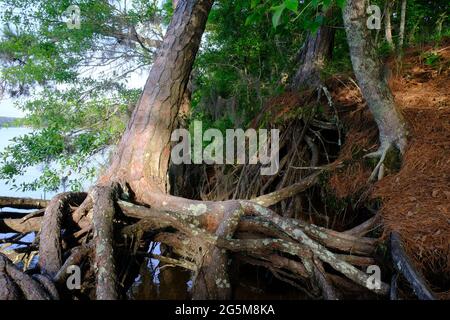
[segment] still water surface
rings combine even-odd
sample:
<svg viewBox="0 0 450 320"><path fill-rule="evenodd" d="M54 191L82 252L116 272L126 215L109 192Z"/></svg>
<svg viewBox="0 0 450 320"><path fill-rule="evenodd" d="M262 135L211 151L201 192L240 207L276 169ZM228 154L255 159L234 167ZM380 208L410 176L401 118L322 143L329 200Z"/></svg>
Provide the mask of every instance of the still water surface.
<svg viewBox="0 0 450 320"><path fill-rule="evenodd" d="M0 179L0 196L21 197L25 197L49 200L56 194L64 191L62 185L59 190L50 192L44 192L43 190L29 191L22 192L21 190L11 189L11 186L6 184L6 181ZM11 143L11 140L15 137L17 137L34 132L31 128L18 127L0 128L0 152ZM24 182L31 182L35 179L40 176L41 172L40 166L36 166L28 169L25 175L16 178L16 184L19 185ZM100 167L106 162L108 151L108 149L101 154L98 154L92 158L89 167ZM85 181L83 184L83 189L88 190L94 181ZM78 174L74 173L71 178L77 178Z"/></svg>
<svg viewBox="0 0 450 320"><path fill-rule="evenodd" d="M35 191L28 191L24 192L15 190L8 186L4 180L0 180L0 196L21 197L28 197L42 199L48 199L52 197L55 193L54 192L50 193L50 192L45 193L39 190ZM3 151L6 146L10 144L11 139L22 135L31 133L33 129L21 127L10 127L8 128L0 128L0 152ZM34 167L29 169L25 175L17 178L16 182L19 184L22 182L31 182L40 175L40 171L38 167Z"/></svg>

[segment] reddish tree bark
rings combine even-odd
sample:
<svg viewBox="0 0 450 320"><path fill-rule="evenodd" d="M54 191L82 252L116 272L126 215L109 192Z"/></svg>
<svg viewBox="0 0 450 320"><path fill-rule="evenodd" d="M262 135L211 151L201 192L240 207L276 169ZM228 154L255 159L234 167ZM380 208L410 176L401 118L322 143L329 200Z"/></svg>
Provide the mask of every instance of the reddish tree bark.
<svg viewBox="0 0 450 320"><path fill-rule="evenodd" d="M169 190L167 175L169 164L171 142L170 141L171 133L177 127L176 120L179 109L183 102L185 92L196 54L199 48L201 39L213 0L180 0L177 6L157 57L152 67L142 95L133 113L127 128L118 147L115 157L107 173L100 181L107 183L115 181L128 184L137 201L151 204L152 199L147 195L152 192L165 193Z"/></svg>

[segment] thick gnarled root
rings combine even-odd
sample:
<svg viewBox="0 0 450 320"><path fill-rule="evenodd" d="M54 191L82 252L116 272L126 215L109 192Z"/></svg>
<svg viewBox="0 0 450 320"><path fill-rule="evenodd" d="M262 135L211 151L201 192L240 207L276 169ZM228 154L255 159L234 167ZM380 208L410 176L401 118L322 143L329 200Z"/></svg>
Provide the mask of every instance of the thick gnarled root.
<svg viewBox="0 0 450 320"><path fill-rule="evenodd" d="M48 279L39 278L35 279L19 270L7 257L0 253L0 300L16 300L20 299L35 300L49 300L53 297L56 298L59 296L54 297L55 289L52 283L47 281Z"/></svg>
<svg viewBox="0 0 450 320"><path fill-rule="evenodd" d="M122 279L134 277L132 271L120 272L121 258L116 253L124 239L135 239L130 254L137 257L139 250L146 250L151 242L161 243L172 249L176 256L152 255L155 259L193 271L192 298L197 299L231 299L232 288L229 272L229 255L245 257L243 261L266 267L277 278L297 288L302 288L301 284L310 283L327 299L335 299L339 297L334 283L337 276L329 272L330 268L353 283L381 295L388 295L389 286L383 283L377 288L368 287L368 275L359 268L373 263L372 255L375 250L376 240L361 236L373 223L369 223L347 233L341 233L301 221L281 216L261 204L269 206L307 188L317 180L318 175L314 174L304 182L253 201L235 200L218 202L196 201L155 193L155 202L160 206L145 207L121 200L114 187L96 186L89 195L64 194L57 197L49 203L44 217L34 217L30 219L39 219L43 226L45 238L40 240L40 264L42 274L26 278L26 283L36 290L27 291L26 298L56 299L62 292L66 296L72 295L64 288L68 267L79 264L88 259L90 267L84 279L90 281L95 299L119 299L127 288ZM61 234L66 218L71 216L73 221L91 221L89 225L93 232L87 231L73 242L71 251ZM2 294L7 298L16 298L24 292L17 279L24 276L16 271L13 276L8 272L0 272L6 289ZM79 209L72 208L69 204L75 201ZM113 232L119 225L123 226L119 232ZM45 231L50 225L54 229ZM78 233L77 228L70 233Z"/></svg>
<svg viewBox="0 0 450 320"><path fill-rule="evenodd" d="M154 208L150 209L119 201L119 205L127 216L154 221L146 227L163 229L170 226L176 228L179 233L172 234L168 233L161 237L157 236L155 240L174 248L176 252L189 261L197 261L200 271L206 261L198 258L198 248L215 248L222 249L222 253L228 251L236 253L250 254L263 261L267 261L269 256L286 254L298 258L299 262L286 263L286 266L290 266L298 273L298 264L300 263L305 276L310 279L318 279L322 288L326 288L330 297L335 297L332 293L331 285L326 285L326 276L319 274L320 263L325 263L349 279L361 286L373 291L378 294L386 295L389 290L389 285L383 283L377 288L368 287L369 276L347 261L353 261L335 253L322 244L334 245L332 236L340 234L328 230L291 219L284 218L266 208L249 201L229 201L222 204L223 211L236 210L236 205L239 205L246 219L245 226L241 224L242 219L238 220L237 230L252 235L265 233L275 238L270 237L243 239L230 238L230 232L222 236L218 234L212 234L201 228L202 221L211 221L219 218L219 226L230 222L220 213L215 218L213 214L208 215L208 205L215 206L217 204L209 203L192 205L181 211L162 211L158 214ZM340 235L341 240L354 241L354 247L361 247L360 241L368 246L370 242L350 235ZM215 263L221 266L227 266L227 261L217 255ZM217 279L217 274L225 274L224 269L217 268L214 262L213 264ZM221 288L230 285L225 281L211 285ZM203 214L198 214L195 206L203 205ZM208 249L208 253L212 255L220 251ZM353 246L346 247L351 254ZM315 257L318 262L314 264L311 257ZM193 245L191 249L185 250L189 245ZM372 253L374 249L374 242L372 242ZM365 252L370 255L371 249ZM337 244L333 246L343 248ZM315 237L313 239L307 233ZM211 263L210 258L206 262ZM202 277L200 281L206 281ZM253 224L247 222L252 220Z"/></svg>

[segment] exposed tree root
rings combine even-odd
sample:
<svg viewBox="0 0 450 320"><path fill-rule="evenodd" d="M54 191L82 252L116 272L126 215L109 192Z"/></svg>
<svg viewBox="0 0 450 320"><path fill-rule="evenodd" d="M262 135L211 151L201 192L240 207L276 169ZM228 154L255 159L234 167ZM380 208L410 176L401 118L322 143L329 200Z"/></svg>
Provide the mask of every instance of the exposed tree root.
<svg viewBox="0 0 450 320"><path fill-rule="evenodd" d="M0 233L12 233L16 232L20 233L24 233L24 234L36 231L40 231L43 218L41 217L36 217L28 220L24 222L20 219L0 219Z"/></svg>
<svg viewBox="0 0 450 320"><path fill-rule="evenodd" d="M304 191L309 188L313 185L317 183L321 170L307 177L300 182L294 184L284 188L262 196L252 199L252 201L262 206L269 207L291 197L299 193Z"/></svg>
<svg viewBox="0 0 450 320"><path fill-rule="evenodd" d="M5 294L5 298L11 299L12 298L17 298L22 296L28 300L48 300L51 298L39 281L35 280L31 277L21 271L2 254L0 252L0 278L5 282L8 287L2 290L2 294ZM4 299L1 295L0 299ZM19 294L19 289L22 294Z"/></svg>
<svg viewBox="0 0 450 320"><path fill-rule="evenodd" d="M395 267L398 272L403 275L406 280L408 281L417 297L422 300L436 300L435 294L433 292L428 286L426 282L423 278L419 271L415 268L411 260L406 254L401 241L399 234L395 232L392 232L390 238L392 260Z"/></svg>
<svg viewBox="0 0 450 320"><path fill-rule="evenodd" d="M19 289L15 283L7 273L6 270L6 263L5 258L0 255L0 299L3 300L18 300L20 297L20 293Z"/></svg>
<svg viewBox="0 0 450 320"><path fill-rule="evenodd" d="M349 235L357 236L361 237L374 230L378 228L381 224L381 218L379 214L376 214L375 216L367 220L361 224L351 229L344 232L342 233Z"/></svg>
<svg viewBox="0 0 450 320"><path fill-rule="evenodd" d="M319 259L314 258L313 261L313 271L316 281L320 287L322 291L323 297L326 300L337 300L338 296L332 284L327 278L327 276L323 268L323 266Z"/></svg>
<svg viewBox="0 0 450 320"><path fill-rule="evenodd" d="M42 273L47 275L52 279L60 269L62 264L61 251L61 228L64 215L70 213L70 203L78 203L79 206L87 195L83 193L65 193L55 196L48 206L45 212L40 233L39 256L39 266Z"/></svg>
<svg viewBox="0 0 450 320"><path fill-rule="evenodd" d="M201 239L207 243L212 244L231 251L259 252L269 250L281 251L287 254L299 257L310 274L313 272L313 265L304 257L305 252L309 252L336 270L362 286L367 286L368 275L341 259L319 242L329 238L325 232L318 227L312 227L305 223L299 223L295 220L283 218L270 210L249 201L229 201L221 203L199 203L180 210L165 210L162 215L153 209L147 210L128 203L119 202L125 213L134 212L133 216L137 217L137 211L142 218L151 219L158 219L159 226L173 226L181 231ZM212 207L220 207L222 211L240 205L244 215L251 217L260 217L264 227L274 226L279 231L290 237L289 241L281 239L267 239L232 240L207 234L203 229L196 227L205 223L217 225L217 214L207 212L213 212ZM310 232L322 235L316 240L311 239L302 228ZM386 294L389 286L383 283L380 289L374 290L378 293ZM167 244L172 246L174 242ZM166 202L167 207L171 206Z"/></svg>
<svg viewBox="0 0 450 320"><path fill-rule="evenodd" d="M45 208L49 205L49 201L37 199L23 198L1 197L0 198L0 208L6 207L20 209L28 209Z"/></svg>
<svg viewBox="0 0 450 320"><path fill-rule="evenodd" d="M229 252L248 257L257 265L266 266L278 278L296 287L302 282L307 281L319 286L324 298L335 300L338 296L333 285L333 277L324 270L325 264L360 286L367 288L368 275L354 266L366 266L374 262L370 256L374 253L376 239L360 237L373 222L346 233L341 233L298 220L280 216L260 203L267 206L275 204L312 185L319 176L316 172L297 185L286 188L255 201L235 200L216 202L189 200L163 194L149 194L155 205L149 208L121 200L117 200L117 206L128 219L139 219L133 224L126 223L121 232L123 239L137 239L135 253L144 234L149 234L152 241L162 243L171 248L180 258L159 257L164 261L193 271L193 283L192 298L197 299L231 299L232 285L228 274ZM98 186L94 188L86 199L84 194L61 194L51 201L44 217L34 217L23 223L43 223L40 238L40 266L44 275L30 280L34 284L44 288L46 299L58 299L58 292L54 287L63 287L67 275L66 270L71 265L78 265L87 257L94 266L96 299L117 299L121 295L114 255L114 248L117 240L113 232L114 218L116 191L112 187ZM70 219L63 220L64 212L68 207L69 201L75 201L82 205L72 212L72 216L79 215L80 211L89 212L91 202L93 214L82 214L86 222L92 216L93 241L87 232L77 242L86 242L72 251L63 264L60 232L63 222L69 223ZM372 289L375 293L385 295L389 293L389 286L383 283L380 289ZM19 232L24 229L10 223ZM13 286L9 285L8 292L15 292ZM50 225L54 232L46 230ZM10 279L4 276L6 284ZM91 257L91 247L95 248Z"/></svg>
<svg viewBox="0 0 450 320"><path fill-rule="evenodd" d="M231 299L231 286L228 271L228 253L213 243L205 246L205 250L206 252L201 259L201 264L194 278L193 297L195 299ZM225 213L223 221L219 225L215 233L215 236L227 239L231 239L238 225L240 219L243 214L242 208L237 204L235 208L231 207L227 213Z"/></svg>
<svg viewBox="0 0 450 320"><path fill-rule="evenodd" d="M366 155L365 158L379 158L379 160L377 164L371 174L368 180L370 182L377 180L381 180L384 176L385 169L384 164L385 159L387 154L392 146L392 144L388 143L384 143L386 144L382 144L380 148L375 152Z"/></svg>
<svg viewBox="0 0 450 320"><path fill-rule="evenodd" d="M114 260L113 237L114 204L114 189L110 187L96 186L92 191L91 196L94 204L93 211L93 223L94 235L93 240L95 248L94 268L96 273L96 296L98 300L114 300L118 298L117 287L116 272Z"/></svg>

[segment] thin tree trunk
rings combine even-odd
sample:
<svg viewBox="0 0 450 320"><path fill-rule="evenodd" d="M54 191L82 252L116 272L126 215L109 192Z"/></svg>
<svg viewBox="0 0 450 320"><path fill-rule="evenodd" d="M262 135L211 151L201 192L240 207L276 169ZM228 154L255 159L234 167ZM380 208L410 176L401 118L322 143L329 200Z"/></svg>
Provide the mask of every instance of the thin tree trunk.
<svg viewBox="0 0 450 320"><path fill-rule="evenodd" d="M391 8L393 3L392 1L388 1L386 2L385 21L385 34L386 40L391 47L392 48L394 48L395 47L392 36L392 32L391 15Z"/></svg>
<svg viewBox="0 0 450 320"><path fill-rule="evenodd" d="M447 17L447 15L446 13L442 13L439 17L436 23L436 32L439 38L442 34L442 30L443 24Z"/></svg>
<svg viewBox="0 0 450 320"><path fill-rule="evenodd" d="M390 146L396 146L402 154L406 149L407 138L406 125L403 117L396 106L390 89L386 81L382 75L382 65L378 58L374 47L371 40L370 30L366 26L366 1L362 0L348 0L343 11L343 18L347 35L354 72L363 95L371 111L378 126L381 146L377 155L381 156L383 152L388 150Z"/></svg>
<svg viewBox="0 0 450 320"><path fill-rule="evenodd" d="M408 39L410 43L413 43L415 40L416 33L418 30L419 26L422 21L424 16L422 15L420 15L416 20L416 21L411 29L410 34Z"/></svg>
<svg viewBox="0 0 450 320"><path fill-rule="evenodd" d="M405 29L406 19L406 10L407 0L402 0L401 9L401 17L399 35L399 47L400 49L403 48L404 42Z"/></svg>
<svg viewBox="0 0 450 320"><path fill-rule="evenodd" d="M164 39L163 44L153 65L143 92L137 106L133 112L131 119L119 145L114 159L106 175L101 178L100 182L108 183L112 180L121 183L127 182L137 201L146 202L146 192L153 192L166 193L169 188L167 176L170 154L170 139L172 131L177 127L176 119L184 99L184 95L196 54L199 48L201 39L213 0L179 0L170 25Z"/></svg>
<svg viewBox="0 0 450 320"><path fill-rule="evenodd" d="M297 90L303 87L316 89L321 83L320 73L324 66L327 60L331 59L334 40L335 29L325 24L323 24L315 34L309 32L300 53L300 66L292 82L292 88ZM330 9L324 14L325 18L332 18L332 9Z"/></svg>

